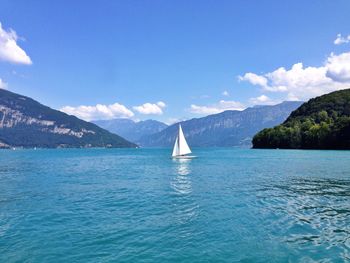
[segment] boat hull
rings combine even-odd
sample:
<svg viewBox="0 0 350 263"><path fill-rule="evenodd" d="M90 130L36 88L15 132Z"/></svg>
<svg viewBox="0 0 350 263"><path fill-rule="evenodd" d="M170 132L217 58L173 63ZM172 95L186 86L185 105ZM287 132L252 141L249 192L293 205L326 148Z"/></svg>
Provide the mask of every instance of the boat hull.
<svg viewBox="0 0 350 263"><path fill-rule="evenodd" d="M197 158L197 156L174 156L171 158L176 159L190 159Z"/></svg>

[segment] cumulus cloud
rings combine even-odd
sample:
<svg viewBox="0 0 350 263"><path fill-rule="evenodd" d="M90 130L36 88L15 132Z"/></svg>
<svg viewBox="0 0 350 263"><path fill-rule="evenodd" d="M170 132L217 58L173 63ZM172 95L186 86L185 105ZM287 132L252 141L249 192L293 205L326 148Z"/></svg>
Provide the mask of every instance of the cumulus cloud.
<svg viewBox="0 0 350 263"><path fill-rule="evenodd" d="M273 105L278 103L281 101L276 101L265 95L262 95L257 97L251 98L249 100L250 104L255 105Z"/></svg>
<svg viewBox="0 0 350 263"><path fill-rule="evenodd" d="M163 114L163 108L167 107L166 106L166 104L164 102L160 101L156 103L145 103L141 105L138 106L134 106L133 109L139 113L147 115L150 114L154 114L159 115Z"/></svg>
<svg viewBox="0 0 350 263"><path fill-rule="evenodd" d="M74 115L79 118L83 119L87 121L96 120L104 120L118 118L130 118L134 116L133 112L123 105L118 103L113 103L115 104L107 105L98 104L95 106L86 106L82 105L77 107L68 106L64 106L64 107L60 109L61 111L71 115Z"/></svg>
<svg viewBox="0 0 350 263"><path fill-rule="evenodd" d="M350 41L350 35L346 36L348 37L344 37L340 34L337 34L337 38L334 40L334 44L337 45L343 44L345 43L349 43Z"/></svg>
<svg viewBox="0 0 350 263"><path fill-rule="evenodd" d="M28 65L32 64L32 62L30 58L22 48L18 46L17 42L18 38L17 34L14 30L10 29L7 32L6 30L2 28L2 24L0 22L0 60L7 61L13 63L20 64L24 64Z"/></svg>
<svg viewBox="0 0 350 263"><path fill-rule="evenodd" d="M220 100L218 103L210 105L199 106L199 105L192 104L190 108L190 112L192 113L205 115L214 114L222 112L226 110L242 110L245 108L242 103L235 101L230 101Z"/></svg>
<svg viewBox="0 0 350 263"><path fill-rule="evenodd" d="M279 92L286 93L287 99L291 98L294 100L304 100L330 92L342 89L350 88L350 52L338 55L332 54L327 58L322 66L318 67L306 67L301 63L296 63L289 69L281 67L267 74L259 75L250 72L238 77L240 81L247 81L254 85L260 86L263 90L271 92Z"/></svg>
<svg viewBox="0 0 350 263"><path fill-rule="evenodd" d="M350 83L350 52L346 53L344 53L337 56L332 53L327 59L326 67L327 69L326 76L335 81L343 83Z"/></svg>
<svg viewBox="0 0 350 263"><path fill-rule="evenodd" d="M7 83L5 82L0 78L0 89L6 89L7 87Z"/></svg>
<svg viewBox="0 0 350 263"><path fill-rule="evenodd" d="M226 90L222 92L222 95L225 96L229 96L230 95L228 91L227 92Z"/></svg>
<svg viewBox="0 0 350 263"><path fill-rule="evenodd" d="M166 104L164 102L160 101L156 103L158 104L157 105L162 108L166 107Z"/></svg>
<svg viewBox="0 0 350 263"><path fill-rule="evenodd" d="M252 84L254 85L258 85L263 87L267 86L267 80L264 76L260 76L256 74L250 72L248 73L247 73L243 76L238 76L238 79L241 81L248 81Z"/></svg>

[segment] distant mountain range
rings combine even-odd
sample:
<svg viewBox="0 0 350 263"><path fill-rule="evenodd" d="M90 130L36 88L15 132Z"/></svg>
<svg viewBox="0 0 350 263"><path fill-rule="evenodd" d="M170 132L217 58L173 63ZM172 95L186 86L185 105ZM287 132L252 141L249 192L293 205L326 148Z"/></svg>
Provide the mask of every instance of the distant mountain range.
<svg viewBox="0 0 350 263"><path fill-rule="evenodd" d="M160 121L150 120L137 122L127 119L117 119L105 121L97 121L90 123L45 106L30 98L0 88L0 148L19 147L29 148L38 147L48 148L67 147L135 147L139 145L145 147L169 147L173 145L177 131L178 123L168 126ZM286 120L290 113L300 106L303 102L285 102L272 106L257 106L241 111L227 111L201 118L197 118L181 122L186 138L191 147L221 146L250 147L253 135L262 129L272 127Z"/></svg>
<svg viewBox="0 0 350 263"><path fill-rule="evenodd" d="M253 148L268 148L301 149L350 149L350 89L333 92L325 95L314 98L300 106L297 110L293 111L286 121L279 125L272 128L262 130L254 136L253 143Z"/></svg>
<svg viewBox="0 0 350 263"><path fill-rule="evenodd" d="M197 118L181 122L187 141L191 147L204 147L208 146L225 147L250 147L252 138L258 131L264 128L272 127L282 122L288 117L291 112L300 106L303 102L289 101L271 106L260 106L248 108L242 111L235 111L231 110L201 118ZM139 140L139 145L145 147L171 147L175 140L178 124L174 124L159 132L143 137Z"/></svg>
<svg viewBox="0 0 350 263"><path fill-rule="evenodd" d="M29 148L38 147L50 148L63 147L136 147L136 145L115 134L109 132L101 128L96 125L82 120L78 118L50 108L32 99L0 88L0 148L19 147Z"/></svg>
<svg viewBox="0 0 350 263"><path fill-rule="evenodd" d="M149 136L150 135L159 132L168 127L168 125L164 123L154 120L149 120L137 122L129 119L114 119L112 120L101 120L93 121L95 124L111 132L119 135L135 143L139 143L141 137Z"/></svg>

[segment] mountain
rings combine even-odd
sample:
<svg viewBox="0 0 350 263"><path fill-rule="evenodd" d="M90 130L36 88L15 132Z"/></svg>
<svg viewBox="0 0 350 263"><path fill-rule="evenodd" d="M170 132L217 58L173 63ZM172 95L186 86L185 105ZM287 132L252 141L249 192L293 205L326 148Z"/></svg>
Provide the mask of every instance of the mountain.
<svg viewBox="0 0 350 263"><path fill-rule="evenodd" d="M138 143L141 137L150 135L159 132L169 126L159 121L149 120L137 122L129 119L114 119L112 120L101 120L93 121L95 124L111 132L119 135L133 142Z"/></svg>
<svg viewBox="0 0 350 263"><path fill-rule="evenodd" d="M200 147L209 146L215 146L222 147L227 146L250 147L252 138L255 133L263 128L271 127L285 120L291 112L301 105L301 102L293 102L289 101L272 106L263 106L248 108L242 111L233 111L231 110L201 118L197 118L182 122L181 124L187 140L190 146ZM162 131L149 136L145 136L141 138L139 144L145 147L170 147L174 143L177 132L178 124L173 124Z"/></svg>
<svg viewBox="0 0 350 263"><path fill-rule="evenodd" d="M350 89L330 93L310 100L291 113L287 120L282 124L272 128L262 130L254 136L253 143L253 148L276 148L315 149L350 149Z"/></svg>
<svg viewBox="0 0 350 263"><path fill-rule="evenodd" d="M30 98L2 89L0 89L0 148L19 147L29 148L36 147L50 148L61 147L136 147L136 145L91 123L82 120L59 111L49 108Z"/></svg>

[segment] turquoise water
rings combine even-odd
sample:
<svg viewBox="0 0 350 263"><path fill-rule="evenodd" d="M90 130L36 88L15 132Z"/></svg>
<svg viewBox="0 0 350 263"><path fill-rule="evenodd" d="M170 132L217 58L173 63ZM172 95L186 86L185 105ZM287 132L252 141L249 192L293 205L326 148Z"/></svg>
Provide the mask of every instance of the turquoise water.
<svg viewBox="0 0 350 263"><path fill-rule="evenodd" d="M195 149L196 159L185 161L169 159L170 149L64 149L60 150L38 150L0 151L0 262L350 262L350 151L306 151L218 149Z"/></svg>

